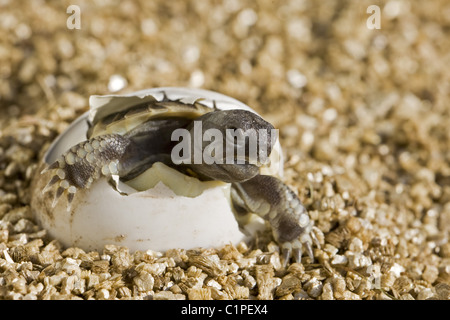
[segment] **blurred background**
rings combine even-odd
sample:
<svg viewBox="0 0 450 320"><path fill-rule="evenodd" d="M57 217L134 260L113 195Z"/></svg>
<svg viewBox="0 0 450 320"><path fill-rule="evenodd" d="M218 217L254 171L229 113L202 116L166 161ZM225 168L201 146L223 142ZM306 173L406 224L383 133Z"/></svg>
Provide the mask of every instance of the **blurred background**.
<svg viewBox="0 0 450 320"><path fill-rule="evenodd" d="M448 29L450 21L450 5L445 1L432 1L425 3L406 1L289 1L243 1L231 0L198 2L194 1L51 1L1 0L0 5L0 91L1 107L13 115L35 112L51 104L76 111L85 107L87 97L92 94L106 94L112 91L126 92L156 86L191 86L220 91L242 100L262 110L300 108L306 110L314 100L321 99L324 108L331 106L339 111L354 110L360 105L374 105L395 90L402 97L406 92L424 103L442 104L442 95L448 92L448 72L444 72L448 56ZM377 5L380 9L381 29L368 29L366 23L371 14L366 12L369 5ZM80 29L69 29L67 25L73 13L66 13L71 4L80 8Z"/></svg>

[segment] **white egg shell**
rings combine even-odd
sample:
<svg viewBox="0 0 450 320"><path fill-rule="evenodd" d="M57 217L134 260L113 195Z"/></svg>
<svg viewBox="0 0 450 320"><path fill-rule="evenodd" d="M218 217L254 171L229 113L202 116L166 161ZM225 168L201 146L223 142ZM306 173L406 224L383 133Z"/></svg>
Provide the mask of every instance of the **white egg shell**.
<svg viewBox="0 0 450 320"><path fill-rule="evenodd" d="M179 196L162 182L157 183L155 187L145 191L137 192L129 187L123 186L133 191L126 195L120 194L103 177L94 183L89 190L78 190L69 211L64 194L53 209L52 205L54 192L41 193L53 173L40 173L44 168L72 146L86 139L87 119L95 114L97 108L106 105L143 102L146 96L152 95L159 100L163 98L163 92L171 99L182 99L192 102L199 98L207 99L201 102L212 107L214 100L218 109L243 109L253 111L243 103L224 95L206 90L168 87L149 89L125 95L91 96L90 101L91 111L86 113L76 120L53 143L45 155L33 181L31 206L36 219L52 238L59 240L66 247L75 246L87 250L102 250L105 245L110 244L125 246L132 250L144 250L165 251L172 248L190 249L200 247L219 247L229 243L237 244L249 237L241 231L230 206L230 184L218 183L214 185L207 185L205 191L195 197ZM272 153L275 157L271 167L265 169L265 174L282 175L282 154L278 141ZM262 228L261 220L254 217L247 230L256 230Z"/></svg>

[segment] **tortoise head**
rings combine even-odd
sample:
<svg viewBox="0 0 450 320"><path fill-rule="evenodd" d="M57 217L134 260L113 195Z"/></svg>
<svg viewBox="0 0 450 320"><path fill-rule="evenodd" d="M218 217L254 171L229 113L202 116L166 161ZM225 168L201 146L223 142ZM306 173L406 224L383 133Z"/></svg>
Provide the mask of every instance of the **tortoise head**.
<svg viewBox="0 0 450 320"><path fill-rule="evenodd" d="M268 163L270 154L277 135L276 131L272 125L253 112L238 109L236 110L220 110L208 113L196 119L188 128L193 142L192 163L191 168L198 173L207 177L228 182L235 182L248 180L259 173L259 167Z"/></svg>

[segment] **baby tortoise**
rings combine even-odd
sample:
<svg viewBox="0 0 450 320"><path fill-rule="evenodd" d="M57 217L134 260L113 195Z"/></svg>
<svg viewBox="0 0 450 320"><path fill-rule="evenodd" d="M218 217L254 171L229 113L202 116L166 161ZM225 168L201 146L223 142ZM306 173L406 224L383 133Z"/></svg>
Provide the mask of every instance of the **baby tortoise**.
<svg viewBox="0 0 450 320"><path fill-rule="evenodd" d="M244 158L232 163L221 161L211 163L197 162L175 164L170 155L177 141L171 141L174 130L183 128L188 130L194 141L195 122L202 121L201 137L209 129L219 130L222 134L223 140L227 139L226 131L240 129L251 134L257 134L261 129L268 133L266 138L271 139L272 125L254 113L246 110L221 110L203 105L199 99L193 103L187 103L180 100L170 100L166 96L160 101L155 99L129 107L100 108L90 122L86 140L72 147L42 172L51 170L55 173L44 189L44 193L55 188L54 206L60 197L65 194L70 205L78 189L88 189L95 180L103 176L107 178L118 176L123 182L132 179L149 168L156 162L162 162L186 174L197 177L201 180L220 180L231 184L231 198L236 215L242 218L254 213L269 221L275 239L280 245L285 263L293 256L296 262L300 262L303 250L313 259L312 245L313 241L318 245L308 213L295 193L286 185L276 177L260 174L261 158L251 158L249 150L246 150ZM273 144L269 143L266 147L269 155ZM201 146L203 151L208 142L203 141Z"/></svg>

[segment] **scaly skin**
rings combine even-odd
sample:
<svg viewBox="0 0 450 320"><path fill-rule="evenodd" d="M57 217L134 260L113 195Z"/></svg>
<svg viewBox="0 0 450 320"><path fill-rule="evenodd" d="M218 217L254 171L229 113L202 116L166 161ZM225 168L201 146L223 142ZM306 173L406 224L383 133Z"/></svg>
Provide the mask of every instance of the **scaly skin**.
<svg viewBox="0 0 450 320"><path fill-rule="evenodd" d="M160 122L158 127L162 130L155 130L155 126L148 123L124 135L114 133L96 136L74 146L59 158L44 171L53 170L54 175L44 190L44 193L56 187L54 205L63 194L67 196L69 207L78 189L88 189L94 181L102 176L109 177L116 175L125 179L146 166L149 167L160 156L166 155L170 141L171 126L169 122ZM280 245L285 264L292 256L299 263L304 250L312 260L313 258L312 245L314 241L318 246L308 214L296 194L280 180L272 176L260 175L249 166L245 165L212 165L193 165L189 168L199 175L214 180L220 179L226 172L227 181L232 183L232 198L235 209L239 213L255 213L268 221L271 225L274 238ZM234 111L215 111L201 117L204 124L204 130L211 127L219 127L222 131L230 127L240 127L260 129L266 127L269 131L273 127L258 116L247 111L238 112ZM163 141L169 141L166 146Z"/></svg>
<svg viewBox="0 0 450 320"><path fill-rule="evenodd" d="M232 184L232 199L237 211L256 213L270 223L275 240L279 243L282 249L283 260L286 264L292 253L296 262L300 262L304 248L309 257L313 260L312 245L313 241L318 244L313 232L308 213L295 193L285 184L280 180L272 176L262 175L258 175L253 178L243 182Z"/></svg>

